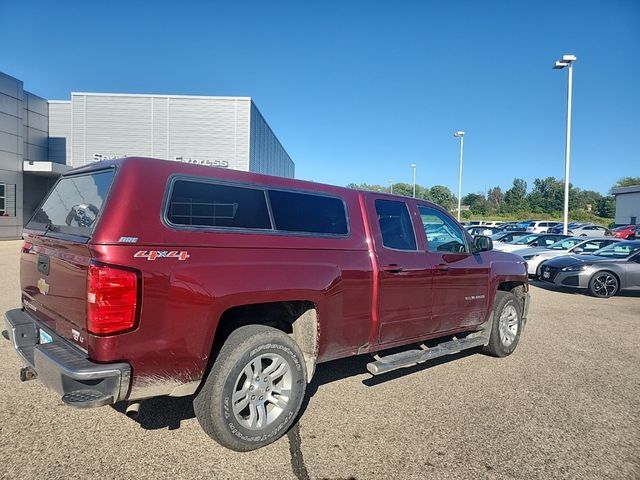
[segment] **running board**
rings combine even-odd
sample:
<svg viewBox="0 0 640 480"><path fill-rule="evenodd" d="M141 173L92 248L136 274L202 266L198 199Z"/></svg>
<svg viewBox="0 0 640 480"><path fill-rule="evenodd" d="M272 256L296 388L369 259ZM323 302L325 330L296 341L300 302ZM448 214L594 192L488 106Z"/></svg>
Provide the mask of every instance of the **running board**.
<svg viewBox="0 0 640 480"><path fill-rule="evenodd" d="M410 367L442 356L459 353L460 351L477 347L487 345L489 341L489 331L480 331L460 339L453 339L430 348L423 344L418 349L408 350L382 357L378 355L373 355L376 361L368 363L367 368L372 375L378 375L402 368Z"/></svg>

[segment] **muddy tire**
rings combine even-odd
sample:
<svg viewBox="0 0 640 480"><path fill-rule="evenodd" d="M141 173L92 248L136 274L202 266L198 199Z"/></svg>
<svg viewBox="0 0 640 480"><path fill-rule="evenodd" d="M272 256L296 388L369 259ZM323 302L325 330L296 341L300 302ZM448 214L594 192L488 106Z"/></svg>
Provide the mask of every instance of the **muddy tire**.
<svg viewBox="0 0 640 480"><path fill-rule="evenodd" d="M511 292L499 291L495 295L493 314L493 323L489 343L483 348L483 352L490 355L498 357L504 357L510 355L515 349L518 343L522 329L522 306L515 295Z"/></svg>
<svg viewBox="0 0 640 480"><path fill-rule="evenodd" d="M303 401L306 388L306 371L302 353L293 339L282 331L262 325L250 325L239 328L231 333L225 342L204 384L194 401L194 411L201 426L207 434L223 446L236 451L249 451L269 444L281 437L294 423Z"/></svg>

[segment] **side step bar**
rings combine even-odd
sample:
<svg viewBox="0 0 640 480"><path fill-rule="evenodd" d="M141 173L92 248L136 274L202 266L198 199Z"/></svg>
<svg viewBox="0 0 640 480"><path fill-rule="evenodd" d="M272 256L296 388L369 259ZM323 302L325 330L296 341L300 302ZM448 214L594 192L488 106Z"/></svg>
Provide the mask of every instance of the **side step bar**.
<svg viewBox="0 0 640 480"><path fill-rule="evenodd" d="M367 364L367 370L373 375L378 375L402 368L410 367L442 356L458 353L463 350L469 349L481 346L487 345L489 341L489 331L484 330L460 339L453 339L430 348L423 344L417 349L408 350L382 357L378 355L374 355L375 361Z"/></svg>

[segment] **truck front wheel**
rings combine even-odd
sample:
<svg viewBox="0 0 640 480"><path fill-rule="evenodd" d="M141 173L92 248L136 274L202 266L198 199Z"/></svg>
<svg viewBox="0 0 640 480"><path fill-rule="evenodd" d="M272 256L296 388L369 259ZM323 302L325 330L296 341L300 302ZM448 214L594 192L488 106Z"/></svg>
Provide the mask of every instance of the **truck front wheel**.
<svg viewBox="0 0 640 480"><path fill-rule="evenodd" d="M222 445L236 451L249 451L273 442L283 435L294 422L302 404L306 387L306 371L302 353L293 339L285 333L274 328L260 325L250 325L239 328L231 333L225 342L204 384L194 401L194 410L199 423L207 434Z"/></svg>
<svg viewBox="0 0 640 480"><path fill-rule="evenodd" d="M512 292L498 291L495 296L493 314L493 320L489 343L484 348L484 352L490 355L498 357L504 357L510 355L515 349L519 340L522 328L522 307L516 296Z"/></svg>

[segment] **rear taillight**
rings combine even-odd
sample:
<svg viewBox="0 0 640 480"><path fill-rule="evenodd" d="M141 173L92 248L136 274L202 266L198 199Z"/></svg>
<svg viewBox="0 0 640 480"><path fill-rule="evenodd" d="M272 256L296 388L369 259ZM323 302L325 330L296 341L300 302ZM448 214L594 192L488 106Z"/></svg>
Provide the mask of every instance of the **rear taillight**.
<svg viewBox="0 0 640 480"><path fill-rule="evenodd" d="M138 277L135 272L110 266L90 265L88 271L87 306L87 330L91 333L99 335L105 335L123 332L134 328L137 320Z"/></svg>
<svg viewBox="0 0 640 480"><path fill-rule="evenodd" d="M31 250L33 246L32 242L24 241L22 248L22 253L29 253Z"/></svg>

